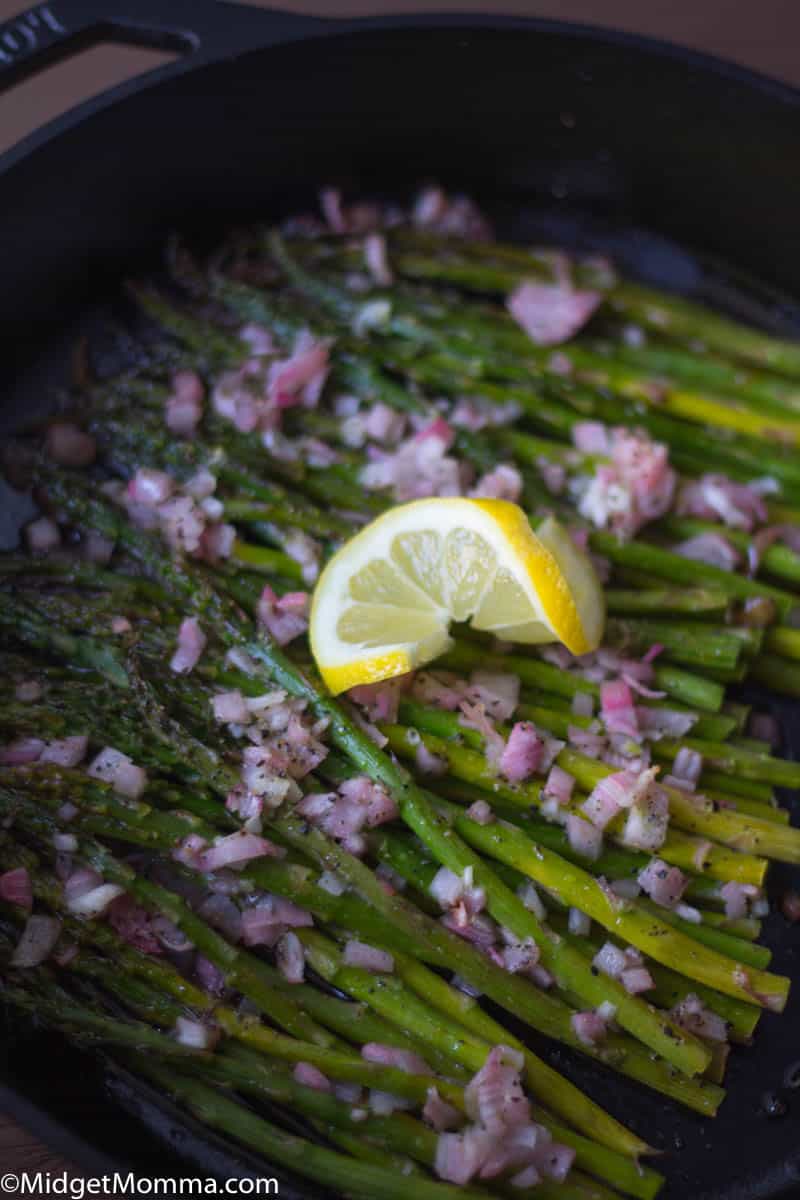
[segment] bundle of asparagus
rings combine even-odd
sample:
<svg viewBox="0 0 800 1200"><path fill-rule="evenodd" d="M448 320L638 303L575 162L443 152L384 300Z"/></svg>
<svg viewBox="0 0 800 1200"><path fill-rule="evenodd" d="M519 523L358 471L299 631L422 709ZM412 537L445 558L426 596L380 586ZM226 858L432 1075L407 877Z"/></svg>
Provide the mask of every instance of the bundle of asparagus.
<svg viewBox="0 0 800 1200"><path fill-rule="evenodd" d="M782 1011L789 989L759 942L768 861L800 862L800 841L773 789L798 786L800 767L772 755L773 723L726 695L726 685L749 676L795 695L800 685L795 516L800 476L794 453L800 350L689 305L615 280L607 265L481 240L486 226L468 202L424 192L411 219L325 195L326 227L311 220L233 241L203 271L182 253L170 256L178 298L139 286L135 297L151 322L135 366L114 377L81 379L28 458L43 514L25 530L31 552L2 558L3 693L0 703L0 932L4 1000L133 1067L209 1124L290 1169L356 1196L403 1196L409 1174L427 1196L526 1188L568 1200L657 1194L662 1177L638 1161L651 1147L526 1047L520 1023L705 1116L718 1110L730 1044L750 1041L762 1010ZM327 556L374 515L414 495L497 496L522 502L533 523L555 512L608 577L606 638L600 651L576 659L561 646L513 648L461 626L445 658L412 675L328 694L306 649L309 592ZM268 1101L304 1115L307 1138L279 1129ZM486 996L511 1024L484 1011Z"/></svg>

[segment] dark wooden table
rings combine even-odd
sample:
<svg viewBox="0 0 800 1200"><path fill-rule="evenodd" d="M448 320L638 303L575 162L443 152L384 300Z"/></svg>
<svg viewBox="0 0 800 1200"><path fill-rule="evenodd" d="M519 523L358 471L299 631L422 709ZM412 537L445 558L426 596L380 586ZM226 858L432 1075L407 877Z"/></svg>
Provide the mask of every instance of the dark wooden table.
<svg viewBox="0 0 800 1200"><path fill-rule="evenodd" d="M556 18L618 28L664 38L725 57L800 86L800 3L796 0L705 0L691 5L684 0L654 0L644 5L638 0L542 0L538 3L509 0L492 3L488 0L395 0L354 0L332 3L299 3L295 0L264 0L264 5L305 12L357 15L385 12L444 11L498 12ZM107 45L85 51L77 60L56 65L32 81L22 83L0 98L0 152L67 107L160 63L159 52ZM14 1122L13 1114L0 1114L0 1171L43 1170L57 1173L72 1168ZM5 19L29 6L16 0L0 0L0 19Z"/></svg>

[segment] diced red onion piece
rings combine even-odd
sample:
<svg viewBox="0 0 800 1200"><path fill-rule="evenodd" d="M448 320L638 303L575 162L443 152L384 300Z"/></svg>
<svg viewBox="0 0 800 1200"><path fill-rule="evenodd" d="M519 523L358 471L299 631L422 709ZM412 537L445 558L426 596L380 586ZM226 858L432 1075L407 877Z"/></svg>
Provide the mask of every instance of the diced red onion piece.
<svg viewBox="0 0 800 1200"><path fill-rule="evenodd" d="M749 900L759 895L759 889L752 885L743 884L733 881L729 881L723 885L720 891L720 896L724 900L726 917L736 920L747 916Z"/></svg>
<svg viewBox="0 0 800 1200"><path fill-rule="evenodd" d="M204 466L197 471L183 484L183 491L197 501L202 501L213 496L217 485L217 477Z"/></svg>
<svg viewBox="0 0 800 1200"><path fill-rule="evenodd" d="M345 1103L350 1104L358 1103L362 1096L362 1089L359 1084L342 1082L336 1082L333 1086L333 1093L335 1097Z"/></svg>
<svg viewBox="0 0 800 1200"><path fill-rule="evenodd" d="M11 967L28 968L37 966L46 960L53 950L61 933L61 923L56 917L41 915L32 915L28 919L10 960Z"/></svg>
<svg viewBox="0 0 800 1200"><path fill-rule="evenodd" d="M464 891L464 884L463 879L448 868L442 866L437 872L428 886L428 891L441 907L445 909L454 907L462 898Z"/></svg>
<svg viewBox="0 0 800 1200"><path fill-rule="evenodd" d="M347 232L347 225L342 206L341 192L337 189L328 187L321 190L319 195L320 207L327 223L332 232L340 234Z"/></svg>
<svg viewBox="0 0 800 1200"><path fill-rule="evenodd" d="M240 671L244 674L250 676L254 675L257 669L256 663L246 652L242 647L237 646L229 650L225 657L225 665Z"/></svg>
<svg viewBox="0 0 800 1200"><path fill-rule="evenodd" d="M729 571L735 570L739 564L741 556L736 548L722 535L710 532L706 532L687 539L673 547L673 552L683 557L714 567Z"/></svg>
<svg viewBox="0 0 800 1200"><path fill-rule="evenodd" d="M0 764L6 766L19 766L38 761L46 746L45 740L34 737L25 737L17 740L0 749Z"/></svg>
<svg viewBox="0 0 800 1200"><path fill-rule="evenodd" d="M605 425L596 421L579 421L572 426L572 439L574 447L583 454L603 456L609 456L611 449L611 445L608 431Z"/></svg>
<svg viewBox="0 0 800 1200"><path fill-rule="evenodd" d="M217 839L211 846L201 852L197 857L198 870L209 872L216 871L228 866L239 865L264 856L281 857L285 856L285 850L265 838L247 832L236 832Z"/></svg>
<svg viewBox="0 0 800 1200"><path fill-rule="evenodd" d="M312 913L284 897L274 896L271 900L276 918L284 925L296 928L305 928L314 926L314 919Z"/></svg>
<svg viewBox="0 0 800 1200"><path fill-rule="evenodd" d="M199 660L206 646L207 639L195 617L184 618L179 628L177 647L170 661L170 668L174 673L185 674L191 672Z"/></svg>
<svg viewBox="0 0 800 1200"><path fill-rule="evenodd" d="M168 429L179 437L192 437L203 415L204 385L195 371L185 370L174 373L172 380L172 390L166 401L165 410L165 418Z"/></svg>
<svg viewBox="0 0 800 1200"><path fill-rule="evenodd" d="M513 937L508 930L502 929L501 933L507 944L502 950L496 951L490 957L511 974L528 973L538 966L539 948L531 937L521 941Z"/></svg>
<svg viewBox="0 0 800 1200"><path fill-rule="evenodd" d="M768 518L767 508L758 489L736 482L721 474L709 473L687 483L681 489L676 507L677 514L692 516L711 521L721 521L730 527L750 532L756 524L763 524Z"/></svg>
<svg viewBox="0 0 800 1200"><path fill-rule="evenodd" d="M326 342L316 340L308 330L302 330L296 337L291 355L288 359L275 361L270 365L267 376L267 388L270 401L278 409L290 407L299 404L315 408L329 371L329 348Z"/></svg>
<svg viewBox="0 0 800 1200"><path fill-rule="evenodd" d="M469 691L471 697L482 702L489 716L496 720L505 721L510 719L519 702L520 684L519 676L505 672L476 670L471 673Z"/></svg>
<svg viewBox="0 0 800 1200"><path fill-rule="evenodd" d="M83 867L71 868L71 860L66 860L70 868L62 877L64 881L64 899L68 906L74 900L100 886L103 882L102 877L91 868Z"/></svg>
<svg viewBox="0 0 800 1200"><path fill-rule="evenodd" d="M627 962L624 952L610 942L606 942L593 958L592 963L600 972L614 979L618 979L627 966Z"/></svg>
<svg viewBox="0 0 800 1200"><path fill-rule="evenodd" d="M632 691L647 699L663 699L667 694L666 692L646 686L635 677L628 672L623 672L622 679Z"/></svg>
<svg viewBox="0 0 800 1200"><path fill-rule="evenodd" d="M421 189L411 210L411 219L417 228L431 230L435 233L478 241L492 241L492 230L487 220L468 196L449 196L436 184Z"/></svg>
<svg viewBox="0 0 800 1200"><path fill-rule="evenodd" d="M605 682L601 686L601 716L608 732L623 733L636 740L639 735L637 716L630 687L623 679Z"/></svg>
<svg viewBox="0 0 800 1200"><path fill-rule="evenodd" d="M31 554L46 554L50 551L57 548L61 543L61 536L59 528L56 522L47 517L41 517L26 525L25 532Z"/></svg>
<svg viewBox="0 0 800 1200"><path fill-rule="evenodd" d="M112 747L105 747L92 761L87 769L87 774L111 785L114 791L131 799L138 799L146 788L148 780L145 770L135 765L129 757Z"/></svg>
<svg viewBox="0 0 800 1200"><path fill-rule="evenodd" d="M597 859L601 854L603 845L602 831L589 821L574 813L568 813L566 823L567 835L571 848L580 856L593 860Z"/></svg>
<svg viewBox="0 0 800 1200"><path fill-rule="evenodd" d="M492 823L495 819L493 811L487 801L479 799L473 802L466 810L465 815L468 819L472 820L479 824L484 826Z"/></svg>
<svg viewBox="0 0 800 1200"><path fill-rule="evenodd" d="M666 794L661 788L648 786L631 808L622 835L622 840L627 846L652 853L660 848L666 838L669 821L669 802ZM651 772L643 772L639 779L643 779Z"/></svg>
<svg viewBox="0 0 800 1200"><path fill-rule="evenodd" d="M437 755L428 749L422 740L417 747L415 753L415 761L417 768L421 773L434 776L443 774L447 769L447 760L441 756Z"/></svg>
<svg viewBox="0 0 800 1200"><path fill-rule="evenodd" d="M602 293L575 289L567 278L561 278L557 282L548 283L532 280L524 281L517 286L507 299L507 308L512 316L536 345L545 346L560 344L574 336L593 314L602 300Z"/></svg>
<svg viewBox="0 0 800 1200"><path fill-rule="evenodd" d="M379 402L371 407L363 416L363 430L368 438L386 444L396 444L403 436L406 425L405 415L392 409L387 405Z"/></svg>
<svg viewBox="0 0 800 1200"><path fill-rule="evenodd" d="M567 485L568 478L567 470L564 464L549 460L541 455L537 460L536 464L544 484L548 491L553 495L561 495ZM522 480L520 476L520 485L522 485Z"/></svg>
<svg viewBox="0 0 800 1200"><path fill-rule="evenodd" d="M600 528L611 528L622 537L630 537L644 524L664 514L671 506L677 475L669 466L666 446L652 441L644 432L619 426L610 432L610 462L600 462L595 465L594 473L579 500L579 513Z"/></svg>
<svg viewBox="0 0 800 1200"><path fill-rule="evenodd" d="M70 854L76 852L78 848L78 841L75 835L66 833L57 832L53 835L52 842L53 846L59 854L66 853Z"/></svg>
<svg viewBox="0 0 800 1200"><path fill-rule="evenodd" d="M369 1097L369 1110L378 1116L388 1116L398 1110L403 1110L413 1107L412 1102L393 1094L376 1089L371 1089Z"/></svg>
<svg viewBox="0 0 800 1200"><path fill-rule="evenodd" d="M360 685L350 689L347 694L349 699L364 708L370 721L393 723L397 720L398 709L401 693L410 685L412 678L409 674L392 679L373 684Z"/></svg>
<svg viewBox="0 0 800 1200"><path fill-rule="evenodd" d="M574 935L583 937L588 936L591 930L591 919L588 915L577 908L570 907L568 917L568 931Z"/></svg>
<svg viewBox="0 0 800 1200"><path fill-rule="evenodd" d="M332 1082L314 1065L304 1062L298 1062L293 1069L293 1077L296 1082L321 1092L332 1092Z"/></svg>
<svg viewBox="0 0 800 1200"><path fill-rule="evenodd" d="M523 480L518 470L509 464L500 464L492 470L482 475L476 482L468 494L474 498L483 498L507 500L516 504L520 499L523 489ZM548 476L552 483L554 480L552 465Z"/></svg>
<svg viewBox="0 0 800 1200"><path fill-rule="evenodd" d="M536 889L531 881L527 880L516 889L518 897L526 908L530 911L540 920L546 920L546 909L540 898Z"/></svg>
<svg viewBox="0 0 800 1200"><path fill-rule="evenodd" d="M0 876L0 898L8 903L31 911L33 904L33 896L32 885L29 873L24 866L7 871Z"/></svg>
<svg viewBox="0 0 800 1200"><path fill-rule="evenodd" d="M212 707L215 720L224 723L233 723L243 725L248 724L252 717L252 713L239 689L227 692L217 693L212 698Z"/></svg>
<svg viewBox="0 0 800 1200"><path fill-rule="evenodd" d="M49 742L38 760L43 763L51 763L70 768L78 765L86 754L89 740L87 735L77 735Z"/></svg>
<svg viewBox="0 0 800 1200"><path fill-rule="evenodd" d="M258 603L257 610L258 620L267 630L272 638L280 645L285 645L307 631L310 596L305 592L299 591L286 594L279 598L269 585L265 585Z"/></svg>
<svg viewBox="0 0 800 1200"><path fill-rule="evenodd" d="M229 558L233 552L236 539L236 531L234 526L228 523L208 524L201 535L201 557L212 564L216 564ZM205 510L211 508L212 500L206 500L201 507Z"/></svg>
<svg viewBox="0 0 800 1200"><path fill-rule="evenodd" d="M242 939L245 945L250 946L264 945L271 947L275 945L285 931L285 927L276 918L275 914L269 906L258 905L244 910L241 915L241 925Z"/></svg>
<svg viewBox="0 0 800 1200"><path fill-rule="evenodd" d="M717 1014L706 1008L698 996L693 993L688 993L669 1013L678 1024L692 1034L713 1042L723 1043L727 1041L728 1033L727 1023Z"/></svg>
<svg viewBox="0 0 800 1200"><path fill-rule="evenodd" d="M602 1042L608 1032L606 1024L602 1017L593 1010L572 1013L570 1020L571 1026L574 1032L583 1045L593 1047Z"/></svg>
<svg viewBox="0 0 800 1200"><path fill-rule="evenodd" d="M467 1114L491 1133L499 1134L502 1130L527 1123L530 1118L530 1105L523 1091L516 1052L510 1050L511 1058L506 1055L507 1047L495 1046L490 1051L483 1066L465 1088L464 1098Z"/></svg>
<svg viewBox="0 0 800 1200"><path fill-rule="evenodd" d="M155 507L167 501L173 494L175 485L171 476L165 472L153 469L139 467L128 485L126 491L126 499L130 502L148 507Z"/></svg>
<svg viewBox="0 0 800 1200"><path fill-rule="evenodd" d="M643 706L638 706L636 710L638 726L649 740L658 740L664 736L675 739L685 736L697 721L697 714L661 708L650 708Z"/></svg>
<svg viewBox="0 0 800 1200"><path fill-rule="evenodd" d="M317 883L319 887L335 896L344 894L347 890L347 884L338 876L334 872L326 871L319 876Z"/></svg>
<svg viewBox="0 0 800 1200"><path fill-rule="evenodd" d="M522 782L538 771L542 762L543 750L543 743L534 725L530 722L525 721L514 724L499 760L500 772L511 782Z"/></svg>
<svg viewBox="0 0 800 1200"><path fill-rule="evenodd" d="M389 286L394 281L388 259L385 237L379 233L371 233L364 240L364 255L367 268L374 281L380 286Z"/></svg>
<svg viewBox="0 0 800 1200"><path fill-rule="evenodd" d="M277 944L275 952L277 965L287 982L294 984L302 983L304 978L305 964L305 955L303 945L295 933L290 931L284 934Z"/></svg>
<svg viewBox="0 0 800 1200"><path fill-rule="evenodd" d="M653 979L648 970L643 967L634 967L623 970L620 976L620 980L625 989L632 995L636 995L649 990L655 986Z"/></svg>
<svg viewBox="0 0 800 1200"><path fill-rule="evenodd" d="M181 398L194 400L202 403L205 393L203 381L195 370L185 369L174 373L171 380L173 393Z"/></svg>
<svg viewBox="0 0 800 1200"><path fill-rule="evenodd" d="M360 1055L367 1061L393 1067L412 1075L431 1075L431 1069L425 1060L413 1051L373 1042L363 1044Z"/></svg>
<svg viewBox="0 0 800 1200"><path fill-rule="evenodd" d="M102 915L117 898L124 894L124 889L117 884L104 883L89 891L67 901L67 906L70 912L77 916L90 919Z"/></svg>
<svg viewBox="0 0 800 1200"><path fill-rule="evenodd" d="M356 802L364 806L366 813L366 824L370 829L397 818L399 814L396 803L381 785L374 783L366 776L357 776L340 784L339 792L345 799Z"/></svg>
<svg viewBox="0 0 800 1200"><path fill-rule="evenodd" d="M558 1184L564 1182L573 1164L576 1152L573 1148L559 1143L551 1142L545 1149L537 1161L537 1166L541 1172Z"/></svg>
<svg viewBox="0 0 800 1200"><path fill-rule="evenodd" d="M655 903L666 908L674 908L681 898L689 882L689 878L682 873L679 868L672 866L654 857L638 875L638 883Z"/></svg>
<svg viewBox="0 0 800 1200"><path fill-rule="evenodd" d="M439 1133L458 1127L462 1122L463 1118L458 1109L446 1102L440 1097L436 1087L432 1086L427 1090L426 1100L422 1113L423 1119Z"/></svg>
<svg viewBox="0 0 800 1200"><path fill-rule="evenodd" d="M354 939L348 939L345 944L342 960L345 965L359 968L376 973L392 973L394 969L394 958L390 953Z"/></svg>
<svg viewBox="0 0 800 1200"><path fill-rule="evenodd" d="M607 742L604 736L589 729L585 730L579 727L570 725L568 729L569 744L577 750L589 757L599 759L607 749Z"/></svg>
<svg viewBox="0 0 800 1200"><path fill-rule="evenodd" d="M598 829L603 830L624 807L629 807L632 801L632 791L635 784L635 777L628 772L619 772L604 777L595 786L587 799L581 806L581 811Z"/></svg>
<svg viewBox="0 0 800 1200"><path fill-rule="evenodd" d="M180 1016L176 1019L175 1032L176 1040L182 1045L200 1051L212 1050L220 1035L219 1031L201 1022Z"/></svg>
<svg viewBox="0 0 800 1200"><path fill-rule="evenodd" d="M462 1133L443 1132L438 1139L434 1167L435 1173L439 1178L460 1186L466 1185L479 1170L493 1144L493 1140L488 1132L476 1126L470 1126Z"/></svg>
<svg viewBox="0 0 800 1200"><path fill-rule="evenodd" d="M692 785L696 785L699 780L703 765L703 757L698 751L682 745L675 757L672 768L672 775L685 780Z"/></svg>
<svg viewBox="0 0 800 1200"><path fill-rule="evenodd" d="M550 770L542 792L544 796L554 799L561 805L567 805L571 798L575 782L574 777L558 765L554 765Z"/></svg>

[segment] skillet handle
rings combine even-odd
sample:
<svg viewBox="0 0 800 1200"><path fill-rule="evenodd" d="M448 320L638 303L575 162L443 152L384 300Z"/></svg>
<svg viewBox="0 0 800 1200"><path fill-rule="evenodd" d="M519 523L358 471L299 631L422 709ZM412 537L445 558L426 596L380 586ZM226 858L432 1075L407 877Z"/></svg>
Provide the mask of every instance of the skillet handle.
<svg viewBox="0 0 800 1200"><path fill-rule="evenodd" d="M329 28L336 23L305 15L288 13L213 0L45 0L0 24L0 91L46 67L56 59L66 58L99 40L111 39L178 52L182 56L158 70L159 78L182 72L189 65L217 60L238 53L300 38L321 27Z"/></svg>

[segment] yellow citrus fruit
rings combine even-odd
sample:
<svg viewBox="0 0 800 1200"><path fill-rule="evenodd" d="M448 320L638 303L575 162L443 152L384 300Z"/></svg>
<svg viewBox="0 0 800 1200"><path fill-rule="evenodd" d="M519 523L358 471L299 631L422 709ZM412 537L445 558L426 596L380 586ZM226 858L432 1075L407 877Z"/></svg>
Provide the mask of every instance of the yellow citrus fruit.
<svg viewBox="0 0 800 1200"><path fill-rule="evenodd" d="M547 518L534 533L521 507L504 500L431 497L389 509L348 541L325 566L316 587L311 608L310 639L315 661L330 691L336 694L357 685L389 679L430 662L449 648L451 621L464 622L504 640L530 644L562 641L573 654L584 654L599 646L605 615L603 592L591 563L554 518Z"/></svg>

